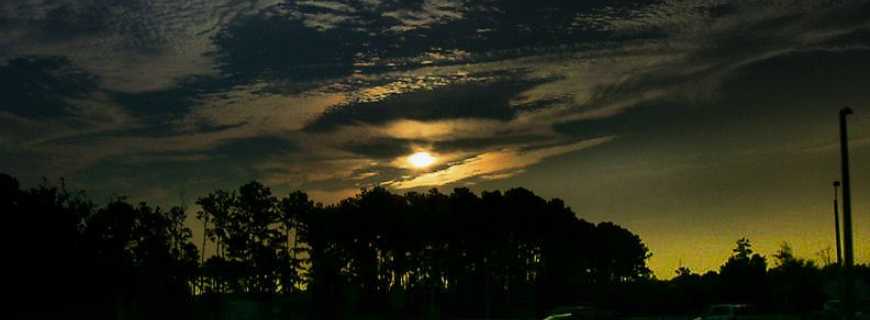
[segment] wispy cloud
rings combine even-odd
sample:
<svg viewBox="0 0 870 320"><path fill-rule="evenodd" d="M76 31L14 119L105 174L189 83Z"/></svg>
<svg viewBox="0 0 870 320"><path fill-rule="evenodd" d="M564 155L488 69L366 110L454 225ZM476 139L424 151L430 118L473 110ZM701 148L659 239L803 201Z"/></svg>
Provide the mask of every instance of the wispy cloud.
<svg viewBox="0 0 870 320"><path fill-rule="evenodd" d="M463 17L463 11L465 7L462 1L440 0L424 0L422 4L416 9L404 8L393 11L384 12L383 16L392 18L397 20L401 23L390 28L389 31L402 32L423 28L427 28L438 23L445 23L453 20L457 20Z"/></svg>
<svg viewBox="0 0 870 320"><path fill-rule="evenodd" d="M615 137L603 137L569 144L530 150L521 150L517 148L513 148L484 152L454 164L450 164L446 168L414 177L409 179L389 182L388 185L400 189L404 189L431 186L439 186L481 176L490 179L506 178L511 176L514 172L535 164L547 158L593 147L608 142Z"/></svg>
<svg viewBox="0 0 870 320"><path fill-rule="evenodd" d="M0 45L12 49L0 51L0 59L21 55L41 55L66 56L83 68L100 76L108 89L128 91L144 91L161 89L173 85L177 79L187 76L213 73L213 60L206 54L214 49L210 38L239 15L250 14L281 2L280 0L222 1L202 0L181 2L169 0L148 1L64 0L59 1L13 0L0 4L0 18L5 20L6 26L0 30Z"/></svg>

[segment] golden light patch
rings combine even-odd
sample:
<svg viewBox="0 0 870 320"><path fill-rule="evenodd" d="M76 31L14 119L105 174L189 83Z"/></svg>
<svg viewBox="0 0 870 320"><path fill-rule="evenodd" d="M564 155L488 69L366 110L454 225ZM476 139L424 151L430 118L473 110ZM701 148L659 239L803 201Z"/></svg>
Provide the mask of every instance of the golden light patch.
<svg viewBox="0 0 870 320"><path fill-rule="evenodd" d="M436 158L427 152L416 152L407 158L408 162L415 168L424 168L429 166L436 162Z"/></svg>
<svg viewBox="0 0 870 320"><path fill-rule="evenodd" d="M398 189L404 189L428 186L439 186L464 180L475 177L486 176L489 180L507 178L530 166L538 163L547 158L581 150L603 144L612 140L614 136L600 137L568 144L532 150L522 150L518 148L508 148L484 152L453 163L453 164L439 170L422 174L409 179L391 182L390 185ZM419 152L407 158L407 161L413 165L412 159L415 155L426 152ZM425 156L416 156L422 159Z"/></svg>

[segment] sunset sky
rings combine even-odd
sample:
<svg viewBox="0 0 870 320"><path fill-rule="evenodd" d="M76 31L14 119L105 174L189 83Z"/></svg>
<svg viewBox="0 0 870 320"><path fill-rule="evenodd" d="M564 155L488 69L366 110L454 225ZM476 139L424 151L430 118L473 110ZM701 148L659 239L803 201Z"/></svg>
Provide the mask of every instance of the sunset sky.
<svg viewBox="0 0 870 320"><path fill-rule="evenodd" d="M468 187L476 191L525 187L546 198L560 197L582 218L593 222L612 221L638 233L654 254L649 264L659 278L670 278L681 264L699 272L719 268L739 237L749 237L759 253L770 255L786 240L801 257L817 259L817 252L833 245L832 181L839 178L837 111L847 105L856 111L850 119L856 261L870 262L870 132L870 1L717 1L393 0L324 1L232 0L4 0L0 7L0 169L33 187L44 177L86 190L99 202L115 194L167 205L192 204L197 197L219 188L231 189L256 178L280 195L299 188L325 204L351 195L364 187L382 185L396 192Z"/></svg>

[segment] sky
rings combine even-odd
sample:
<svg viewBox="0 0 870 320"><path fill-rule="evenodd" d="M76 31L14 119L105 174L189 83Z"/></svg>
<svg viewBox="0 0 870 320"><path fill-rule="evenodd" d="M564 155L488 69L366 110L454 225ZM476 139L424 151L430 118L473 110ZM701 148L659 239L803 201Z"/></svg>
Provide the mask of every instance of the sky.
<svg viewBox="0 0 870 320"><path fill-rule="evenodd" d="M818 260L822 251L833 246L832 181L839 178L837 111L846 105L856 110L850 121L856 261L870 262L870 6L870 1L760 1L666 0L657 1L395 0L282 1L278 0L7 0L0 5L0 169L31 185L64 177L68 185L84 189L99 202L116 195L167 205L192 204L197 198L217 189L230 190L256 178L280 194L299 189L327 204L378 184L397 192L466 187L476 191L525 187L546 198L560 197L582 218L592 222L612 221L638 233L653 253L648 263L658 278L670 278L680 265L698 272L719 269L741 236L751 239L757 252L770 256L786 240L799 256ZM419 168L410 160L422 157L432 163Z"/></svg>

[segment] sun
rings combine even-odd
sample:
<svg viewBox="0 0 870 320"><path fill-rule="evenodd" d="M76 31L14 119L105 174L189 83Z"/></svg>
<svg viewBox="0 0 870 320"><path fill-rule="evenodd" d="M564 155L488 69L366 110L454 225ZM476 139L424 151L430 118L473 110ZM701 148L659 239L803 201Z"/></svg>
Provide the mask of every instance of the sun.
<svg viewBox="0 0 870 320"><path fill-rule="evenodd" d="M416 152L407 158L408 162L414 167L419 168L424 168L429 166L433 164L437 159L427 152Z"/></svg>

